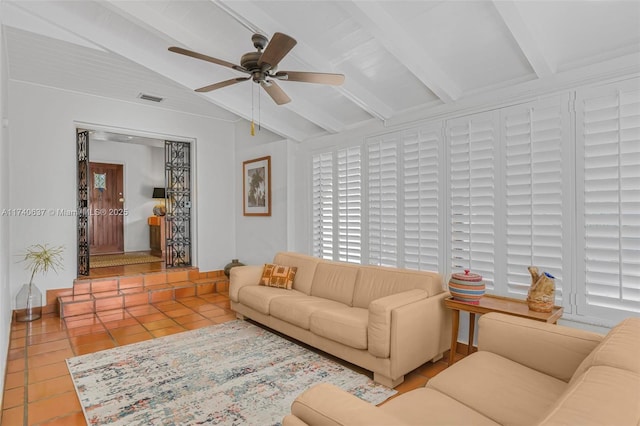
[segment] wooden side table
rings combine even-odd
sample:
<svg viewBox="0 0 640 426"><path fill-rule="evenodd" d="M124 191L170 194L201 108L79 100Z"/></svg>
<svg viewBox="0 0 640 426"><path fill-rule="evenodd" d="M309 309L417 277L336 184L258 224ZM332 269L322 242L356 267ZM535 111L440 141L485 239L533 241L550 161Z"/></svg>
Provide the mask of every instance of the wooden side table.
<svg viewBox="0 0 640 426"><path fill-rule="evenodd" d="M150 239L150 243L151 255L161 257L164 261L165 253L166 238L165 233L165 218L162 216L153 216L148 218L149 231Z"/></svg>
<svg viewBox="0 0 640 426"><path fill-rule="evenodd" d="M490 312L497 312L531 319L544 322L555 324L562 315L563 311L563 307L555 306L550 313L542 313L529 310L526 300L516 299L491 295L484 295L477 305L472 304L455 300L451 297L445 299L445 304L447 308L452 309L453 313L452 333L451 346L449 360L449 366L455 362L455 355L457 348L457 340L459 329L459 321L460 311L464 311L469 312L469 338L467 351L467 355L471 353L473 344L475 323L475 318L476 314L482 314Z"/></svg>

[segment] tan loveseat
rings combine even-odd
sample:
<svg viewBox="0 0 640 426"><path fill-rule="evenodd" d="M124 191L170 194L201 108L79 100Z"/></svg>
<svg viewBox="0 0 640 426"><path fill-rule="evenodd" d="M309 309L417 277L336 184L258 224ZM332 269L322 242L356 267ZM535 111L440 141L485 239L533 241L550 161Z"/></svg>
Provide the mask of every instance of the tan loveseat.
<svg viewBox="0 0 640 426"><path fill-rule="evenodd" d="M285 417L282 426L322 425L525 425L604 425L619 426L640 424L640 318L630 318L615 327L605 336L593 333L490 312L479 319L479 350L438 374L423 387L394 398L378 407L365 402L329 384L316 385L299 396L292 405L292 414Z"/></svg>
<svg viewBox="0 0 640 426"><path fill-rule="evenodd" d="M281 252L274 257L273 264L298 267L292 290L258 285L263 271L263 265L235 267L231 271L229 292L232 308L241 319L245 316L293 338L373 372L375 381L393 388L403 381L405 374L432 359L439 359L449 344L451 325L450 316L442 301L450 294L444 291L441 277L438 273L359 265L324 260L300 254Z"/></svg>

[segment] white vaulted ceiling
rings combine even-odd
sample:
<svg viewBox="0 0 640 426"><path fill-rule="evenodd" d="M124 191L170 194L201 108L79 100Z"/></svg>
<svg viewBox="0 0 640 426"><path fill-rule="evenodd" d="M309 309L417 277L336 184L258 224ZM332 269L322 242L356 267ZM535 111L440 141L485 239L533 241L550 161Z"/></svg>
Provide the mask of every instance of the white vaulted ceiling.
<svg viewBox="0 0 640 426"><path fill-rule="evenodd" d="M158 106L227 120L252 119L252 90L257 103L258 86L249 81L200 95L192 89L243 75L231 69L170 52L168 46L178 46L238 64L243 53L254 51L250 36L257 31L269 37L279 31L295 38L299 42L280 64L279 70L341 73L347 76L344 85L337 87L284 81L279 83L293 101L278 107L263 91L260 96L260 118L263 126L284 137L300 141L329 133L336 133L378 120L392 123L434 115L465 106L539 93L557 88L640 72L640 1L399 1L219 1L215 0L83 1L0 1L10 79L135 102L141 92L165 98Z"/></svg>

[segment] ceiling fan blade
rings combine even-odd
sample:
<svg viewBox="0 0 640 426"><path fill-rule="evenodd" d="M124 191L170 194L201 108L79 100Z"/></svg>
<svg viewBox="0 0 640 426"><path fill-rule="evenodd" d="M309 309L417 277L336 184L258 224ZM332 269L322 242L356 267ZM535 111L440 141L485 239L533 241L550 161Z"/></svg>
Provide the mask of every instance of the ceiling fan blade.
<svg viewBox="0 0 640 426"><path fill-rule="evenodd" d="M290 97L273 81L268 82L261 82L261 85L274 101L279 105L285 104L291 101Z"/></svg>
<svg viewBox="0 0 640 426"><path fill-rule="evenodd" d="M168 48L169 51L180 54L214 63L223 66L235 69L242 72L249 73L246 69L238 65L219 59L206 55L196 52L178 47L173 46Z"/></svg>
<svg viewBox="0 0 640 426"><path fill-rule="evenodd" d="M197 92L208 92L228 86L244 81L248 80L250 77L240 77L232 79L231 79L203 87L195 90Z"/></svg>
<svg viewBox="0 0 640 426"><path fill-rule="evenodd" d="M306 72L284 71L279 71L273 76L281 80L302 82L332 85L342 85L345 79L345 76L341 74Z"/></svg>
<svg viewBox="0 0 640 426"><path fill-rule="evenodd" d="M276 32L271 39L258 61L259 66L266 64L270 65L270 68L274 68L287 54L297 43L297 41L288 35L282 33Z"/></svg>

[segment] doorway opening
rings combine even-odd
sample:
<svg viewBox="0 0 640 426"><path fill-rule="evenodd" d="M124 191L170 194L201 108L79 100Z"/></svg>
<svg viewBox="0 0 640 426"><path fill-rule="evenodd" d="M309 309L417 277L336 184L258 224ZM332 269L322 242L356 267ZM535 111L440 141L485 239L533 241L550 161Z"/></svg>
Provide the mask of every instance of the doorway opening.
<svg viewBox="0 0 640 426"><path fill-rule="evenodd" d="M84 127L77 129L77 181L78 277L108 276L148 272L175 267L192 266L191 237L191 143L167 141L157 137L129 135L108 130L90 130ZM166 216L157 216L158 210L153 208L160 202L152 196L159 187L165 189Z"/></svg>

